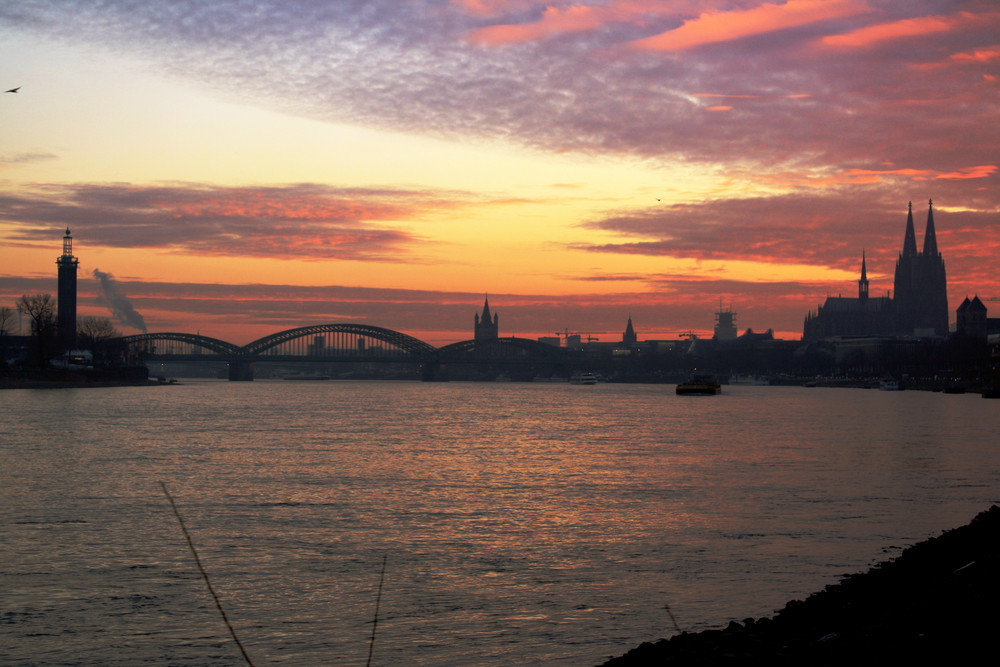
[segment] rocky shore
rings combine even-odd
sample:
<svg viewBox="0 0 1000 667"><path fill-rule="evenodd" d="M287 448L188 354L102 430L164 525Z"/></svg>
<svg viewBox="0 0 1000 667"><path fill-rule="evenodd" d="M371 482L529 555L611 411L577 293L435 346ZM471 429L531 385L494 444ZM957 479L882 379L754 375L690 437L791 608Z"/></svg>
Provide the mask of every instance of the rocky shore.
<svg viewBox="0 0 1000 667"><path fill-rule="evenodd" d="M880 564L865 573L853 574L802 601L791 601L772 618L746 619L742 623L732 622L725 629L679 634L669 639L643 644L622 656L606 661L601 667L635 667L651 665L707 665L752 664L787 665L904 664L970 664L995 660L994 632L1000 620L1000 507L994 506L963 526L908 548L897 558Z"/></svg>

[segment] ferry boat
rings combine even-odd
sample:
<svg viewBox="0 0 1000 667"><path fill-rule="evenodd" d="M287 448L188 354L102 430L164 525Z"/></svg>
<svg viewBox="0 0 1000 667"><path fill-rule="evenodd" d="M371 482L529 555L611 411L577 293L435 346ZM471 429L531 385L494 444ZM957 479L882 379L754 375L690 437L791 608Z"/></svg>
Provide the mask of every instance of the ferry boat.
<svg viewBox="0 0 1000 667"><path fill-rule="evenodd" d="M571 384L588 385L592 385L597 384L598 380L597 376L592 373L574 373L569 380Z"/></svg>
<svg viewBox="0 0 1000 667"><path fill-rule="evenodd" d="M706 374L694 374L685 382L679 383L676 388L676 395L715 395L721 393L721 385L714 376Z"/></svg>

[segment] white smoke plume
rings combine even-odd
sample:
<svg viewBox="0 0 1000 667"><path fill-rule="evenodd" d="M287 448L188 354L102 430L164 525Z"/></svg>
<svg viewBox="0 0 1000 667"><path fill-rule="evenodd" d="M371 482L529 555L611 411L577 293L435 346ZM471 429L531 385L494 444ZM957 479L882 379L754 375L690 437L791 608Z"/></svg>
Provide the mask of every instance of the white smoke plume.
<svg viewBox="0 0 1000 667"><path fill-rule="evenodd" d="M127 297L118 287L112 275L95 269L92 275L100 281L100 293L97 300L99 304L106 306L111 312L116 321L124 325L140 330L144 333L148 333L143 316L136 311Z"/></svg>

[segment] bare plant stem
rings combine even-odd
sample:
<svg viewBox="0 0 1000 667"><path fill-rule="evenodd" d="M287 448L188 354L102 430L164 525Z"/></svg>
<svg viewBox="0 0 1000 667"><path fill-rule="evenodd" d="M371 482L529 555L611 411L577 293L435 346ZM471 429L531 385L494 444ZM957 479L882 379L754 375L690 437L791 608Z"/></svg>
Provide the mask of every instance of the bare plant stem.
<svg viewBox="0 0 1000 667"><path fill-rule="evenodd" d="M376 601L372 632L367 663L366 662L366 667L370 667L373 651L378 620L380 601L383 585L387 558L387 554L384 554Z"/></svg>
<svg viewBox="0 0 1000 667"><path fill-rule="evenodd" d="M664 604L665 608L672 622L674 627L678 633L682 633L682 631L678 624L670 607L668 604Z"/></svg>
<svg viewBox="0 0 1000 667"><path fill-rule="evenodd" d="M230 623L218 597L211 584L207 573L202 565L198 554L188 531L172 497L168 491L165 482L160 482L161 487L171 506L196 562L197 567L201 574L218 610L221 615L224 622L246 662L250 667L254 667L253 663L249 657L242 644L238 638L234 629Z"/></svg>

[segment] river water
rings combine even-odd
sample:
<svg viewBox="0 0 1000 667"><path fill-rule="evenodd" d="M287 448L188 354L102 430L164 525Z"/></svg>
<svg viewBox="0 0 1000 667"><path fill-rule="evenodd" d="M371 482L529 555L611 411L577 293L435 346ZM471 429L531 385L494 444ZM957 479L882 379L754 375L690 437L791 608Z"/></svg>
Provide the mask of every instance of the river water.
<svg viewBox="0 0 1000 667"><path fill-rule="evenodd" d="M897 554L902 547L964 523L999 498L998 403L972 395L844 389L732 386L716 397L676 397L672 385L364 382L194 382L162 387L1 391L0 467L0 665L244 665L204 583L159 483L166 482L232 624L255 665L364 665L368 656L383 557L386 562L372 665L594 665L646 641L675 634L667 604L681 629L692 632L774 612L784 604Z"/></svg>

